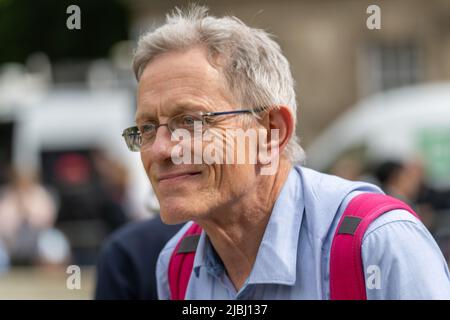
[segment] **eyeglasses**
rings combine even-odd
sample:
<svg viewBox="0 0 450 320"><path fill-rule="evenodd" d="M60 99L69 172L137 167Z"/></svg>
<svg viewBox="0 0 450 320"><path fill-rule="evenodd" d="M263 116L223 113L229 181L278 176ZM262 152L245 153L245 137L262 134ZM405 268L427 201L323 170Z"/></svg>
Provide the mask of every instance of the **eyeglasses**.
<svg viewBox="0 0 450 320"><path fill-rule="evenodd" d="M144 146L151 145L156 135L158 128L162 126L166 126L172 134L176 129L183 129L187 130L191 133L194 133L196 123L201 123L201 128L216 122L218 121L211 118L218 116L236 115L243 114L259 113L264 111L264 108L257 108L253 110L248 109L217 112L210 112L193 114L185 113L177 115L171 118L165 124L160 124L156 121L148 121L141 125L127 128L123 131L122 136L123 136L127 146L130 151L137 152L141 151Z"/></svg>

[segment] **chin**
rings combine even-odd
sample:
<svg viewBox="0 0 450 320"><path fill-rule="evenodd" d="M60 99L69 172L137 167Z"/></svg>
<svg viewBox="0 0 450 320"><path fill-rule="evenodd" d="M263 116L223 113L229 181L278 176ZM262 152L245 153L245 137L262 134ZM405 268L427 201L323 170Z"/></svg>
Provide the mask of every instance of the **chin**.
<svg viewBox="0 0 450 320"><path fill-rule="evenodd" d="M160 216L163 223L171 225L185 223L192 220L198 216L192 210L192 204L185 203L184 200L183 203L177 203L177 201L168 201L168 204L160 204L161 209L160 210Z"/></svg>

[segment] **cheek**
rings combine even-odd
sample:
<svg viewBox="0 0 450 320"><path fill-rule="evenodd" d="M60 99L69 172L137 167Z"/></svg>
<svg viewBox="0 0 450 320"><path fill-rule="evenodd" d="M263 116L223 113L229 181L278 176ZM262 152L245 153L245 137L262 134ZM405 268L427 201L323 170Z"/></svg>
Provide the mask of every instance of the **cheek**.
<svg viewBox="0 0 450 320"><path fill-rule="evenodd" d="M150 181L151 187L152 189L158 199L158 203L160 201L158 193L158 189L157 189L155 184L151 176L151 172L150 170L151 166L151 162L147 153L143 152L140 152L141 164L142 162L143 168L147 176L149 183Z"/></svg>
<svg viewBox="0 0 450 320"><path fill-rule="evenodd" d="M150 178L150 171L151 163L150 158L146 152L142 152L140 153L141 161L142 163L145 171L148 177Z"/></svg>
<svg viewBox="0 0 450 320"><path fill-rule="evenodd" d="M216 188L222 196L227 197L237 197L244 192L248 191L252 184L254 177L254 166L245 164L227 164L223 165L216 165L212 170L211 178L214 179L214 183Z"/></svg>

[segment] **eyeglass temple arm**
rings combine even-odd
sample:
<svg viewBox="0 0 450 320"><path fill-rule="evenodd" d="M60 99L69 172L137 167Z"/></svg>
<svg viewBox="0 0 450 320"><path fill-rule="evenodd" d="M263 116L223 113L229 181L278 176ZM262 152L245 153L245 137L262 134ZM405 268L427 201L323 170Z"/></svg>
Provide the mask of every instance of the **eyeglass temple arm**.
<svg viewBox="0 0 450 320"><path fill-rule="evenodd" d="M222 115L235 114L248 113L257 112L261 112L265 109L263 108L257 108L254 110L249 109L237 110L228 111L218 112L210 112L202 114L205 116L213 116Z"/></svg>

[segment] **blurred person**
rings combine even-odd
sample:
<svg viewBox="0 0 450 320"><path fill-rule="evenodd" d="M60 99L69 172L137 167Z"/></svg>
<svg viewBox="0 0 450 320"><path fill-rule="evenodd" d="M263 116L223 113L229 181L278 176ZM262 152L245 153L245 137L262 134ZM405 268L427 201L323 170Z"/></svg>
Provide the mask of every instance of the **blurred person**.
<svg viewBox="0 0 450 320"><path fill-rule="evenodd" d="M69 252L65 252L64 257L55 261L48 261L45 249L49 243L42 245L42 236L53 229L56 216L57 207L54 199L50 193L39 183L37 175L29 172L24 172L12 171L10 182L0 190L0 238L3 242L13 265L29 265L51 263L61 263L66 261Z"/></svg>
<svg viewBox="0 0 450 320"><path fill-rule="evenodd" d="M106 154L106 152L98 150L99 151L93 152L93 161L95 169L99 179L97 185L98 193L101 199L99 210L101 217L106 223L110 233L124 224L129 221L131 214L127 214L126 209L126 195L129 176L126 167Z"/></svg>
<svg viewBox="0 0 450 320"><path fill-rule="evenodd" d="M122 204L124 188L127 178L127 173L123 166L111 160L102 151L87 152L71 151L59 154L53 164L51 174L60 199L59 213L57 224L70 240L72 253L74 262L80 264L94 264L98 248L107 235L128 221Z"/></svg>
<svg viewBox="0 0 450 320"><path fill-rule="evenodd" d="M288 62L275 42L262 30L250 28L235 17L208 17L206 8L194 6L187 11L179 10L168 16L164 25L143 35L139 41L134 60L134 70L138 81L136 125L125 130L123 134L130 150L140 151L143 164L160 204L162 221L168 224L187 223L166 245L159 256L156 275L159 299L331 299L336 290L345 295L354 287L360 270L364 291L356 295L358 299L450 299L449 271L441 252L425 227L400 200L395 202L399 209L390 209L372 222L365 231L361 246L361 269L340 269L339 280L350 280L337 288L331 286L331 260L348 263L347 251L341 252L342 256L331 255L334 240L356 235L361 220L340 217L359 199L379 199L392 201L377 187L368 183L354 182L317 172L302 166L303 151L294 134L297 114L294 84ZM204 125L228 144L234 141L225 131L230 128L263 128L267 131L263 141L258 141L259 150L266 147L271 150L271 160L278 161L274 174L261 174L267 167L267 162L237 164L207 163L180 163L179 158L199 151L189 149L175 152L174 132L198 132L195 123ZM364 286L370 278L363 266L379 267L380 287L371 288ZM366 206L371 204L367 201L359 204ZM146 253L141 251L141 260Z"/></svg>
<svg viewBox="0 0 450 320"><path fill-rule="evenodd" d="M446 211L450 211L450 190L445 188L441 189L442 188L435 188L428 185L424 184L419 194L419 203L427 203L437 212L441 211L445 212Z"/></svg>
<svg viewBox="0 0 450 320"><path fill-rule="evenodd" d="M434 222L435 220L435 214L431 204L423 200L420 196L424 189L426 188L425 183L424 172L422 164L417 160L404 163L393 160L382 162L376 170L375 175L385 192L408 203L412 207L413 207L420 216L425 226L433 233L435 228Z"/></svg>
<svg viewBox="0 0 450 320"><path fill-rule="evenodd" d="M6 248L3 244L1 240L0 241L0 275L3 273L8 271L10 267L10 260L8 252Z"/></svg>
<svg viewBox="0 0 450 320"><path fill-rule="evenodd" d="M383 188L387 193L399 198L413 205L419 193L423 177L421 171L413 164L404 164L398 161L391 160L383 163L376 169L376 176Z"/></svg>
<svg viewBox="0 0 450 320"><path fill-rule="evenodd" d="M345 179L350 180L356 181L361 179L363 172L362 164L360 160L354 156L350 155L346 155L338 159L330 169L330 174L338 176Z"/></svg>

